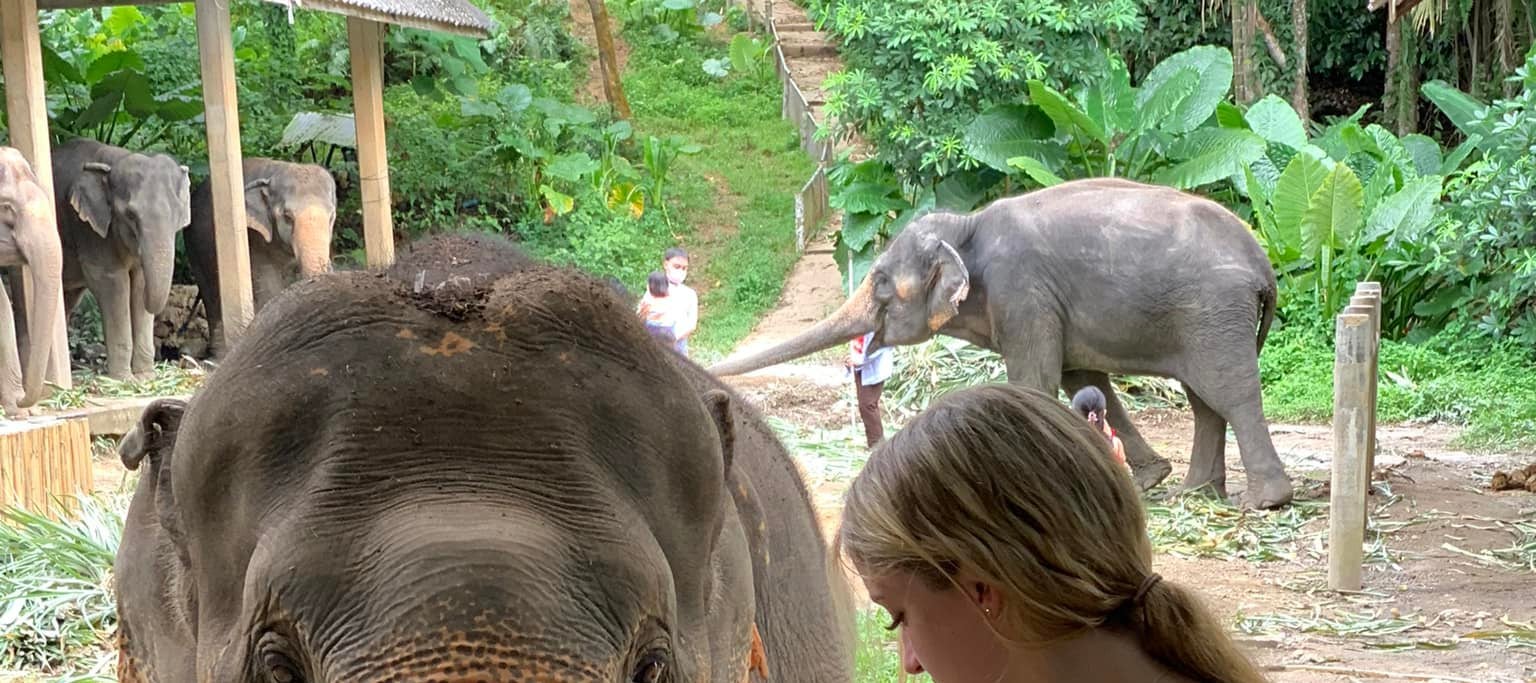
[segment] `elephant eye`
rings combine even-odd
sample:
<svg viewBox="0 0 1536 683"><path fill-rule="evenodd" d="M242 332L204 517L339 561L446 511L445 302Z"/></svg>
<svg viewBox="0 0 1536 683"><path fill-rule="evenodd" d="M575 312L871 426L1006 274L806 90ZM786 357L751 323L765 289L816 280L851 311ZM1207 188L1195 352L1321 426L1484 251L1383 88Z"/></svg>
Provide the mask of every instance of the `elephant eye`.
<svg viewBox="0 0 1536 683"><path fill-rule="evenodd" d="M667 663L663 655L656 653L647 656L639 663L631 679L632 683L661 683L667 680Z"/></svg>
<svg viewBox="0 0 1536 683"><path fill-rule="evenodd" d="M269 681L273 683L303 683L304 679L296 664L286 656L278 652L268 652L263 655L263 664Z"/></svg>

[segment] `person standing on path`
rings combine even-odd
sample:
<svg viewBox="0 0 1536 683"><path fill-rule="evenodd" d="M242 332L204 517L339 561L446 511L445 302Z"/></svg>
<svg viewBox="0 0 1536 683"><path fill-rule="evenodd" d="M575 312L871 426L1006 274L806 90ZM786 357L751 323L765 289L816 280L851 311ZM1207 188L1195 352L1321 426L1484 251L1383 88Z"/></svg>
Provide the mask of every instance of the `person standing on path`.
<svg viewBox="0 0 1536 683"><path fill-rule="evenodd" d="M689 270L689 258L687 252L679 246L665 250L663 257L663 268L669 284L667 297L672 300L670 304L674 323L673 334L676 339L676 350L684 356L688 356L688 341L697 327L698 312L697 295L691 288L683 284Z"/></svg>
<svg viewBox="0 0 1536 683"><path fill-rule="evenodd" d="M873 337L873 331L853 340L849 355L844 364L851 372L856 390L858 412L864 426L868 447L872 448L883 439L883 424L880 409L880 400L884 383L891 373L893 362L890 347L881 347L868 353L868 346Z"/></svg>

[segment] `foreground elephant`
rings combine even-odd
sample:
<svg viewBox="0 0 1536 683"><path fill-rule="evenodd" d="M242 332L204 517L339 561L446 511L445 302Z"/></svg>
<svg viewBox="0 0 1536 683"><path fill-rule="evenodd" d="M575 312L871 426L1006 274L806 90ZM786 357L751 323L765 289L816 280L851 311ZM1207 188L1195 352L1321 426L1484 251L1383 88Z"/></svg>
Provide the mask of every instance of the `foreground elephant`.
<svg viewBox="0 0 1536 683"><path fill-rule="evenodd" d="M296 278L314 275L331 270L330 248L337 204L335 180L323 166L247 157L243 162L250 270L255 311L259 311L267 302ZM210 339L209 354L218 358L226 350L222 327L222 310L210 181L205 181L194 190L191 200L191 224L185 235L190 270L206 309Z"/></svg>
<svg viewBox="0 0 1536 683"><path fill-rule="evenodd" d="M101 310L107 356L107 375L120 380L152 376L155 356L154 317L164 308L172 282L176 234L190 222L188 169L168 155L135 152L81 137L54 148L52 156L56 211L63 250L63 281L65 310L70 312L89 289Z"/></svg>
<svg viewBox="0 0 1536 683"><path fill-rule="evenodd" d="M53 205L30 164L16 147L0 146L0 267L15 268L26 266L29 272L27 291L37 318L31 321L33 328L48 331L47 340L58 321L57 298L61 292L62 252ZM45 378L51 347L49 343L29 344L22 363L17 328L18 316L25 316L26 302L17 301L14 311L10 297L0 285L0 405L8 417L24 417L26 408L41 400L46 392Z"/></svg>
<svg viewBox="0 0 1536 683"><path fill-rule="evenodd" d="M847 590L829 562L811 504L794 464L759 415L704 371L655 344L604 283L572 271L537 264L486 237L435 241L404 256L391 271L335 273L294 284L271 302L189 403L163 399L147 408L120 448L125 466L143 469L116 560L121 681L473 681L741 683L748 680L850 682L852 629ZM473 262L444 264L439 255L478 252Z"/></svg>
<svg viewBox="0 0 1536 683"><path fill-rule="evenodd" d="M709 369L719 376L740 374L823 350L874 330L874 346L916 344L943 333L1002 354L1010 381L1047 391L1097 385L1106 396L1110 422L1119 432L1138 483L1148 489L1166 477L1172 466L1141 438L1110 386L1109 373L1175 377L1184 387L1195 417L1195 436L1185 491L1207 486L1225 496L1225 425L1232 423L1248 479L1244 504L1267 509L1291 502L1293 487L1274 449L1262 410L1258 358L1274 313L1277 282L1267 255L1241 220L1216 202L1167 188L1109 177L1074 181L998 201L967 215L932 213L915 220L892 241L848 302L826 319L792 339L744 358L727 360Z"/></svg>

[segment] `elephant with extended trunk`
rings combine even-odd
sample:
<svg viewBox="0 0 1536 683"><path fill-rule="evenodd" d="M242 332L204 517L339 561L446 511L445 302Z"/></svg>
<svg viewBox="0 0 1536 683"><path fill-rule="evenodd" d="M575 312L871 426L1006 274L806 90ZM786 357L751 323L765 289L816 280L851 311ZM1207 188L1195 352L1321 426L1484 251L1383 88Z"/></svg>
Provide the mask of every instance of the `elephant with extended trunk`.
<svg viewBox="0 0 1536 683"><path fill-rule="evenodd" d="M1111 424L1118 430L1138 483L1145 489L1165 479L1172 466L1142 439L1110 386L1110 373L1174 377L1182 383L1195 416L1195 435L1185 491L1208 486L1225 496L1225 426L1233 426L1248 480L1244 504L1266 509L1291 502L1293 487L1274 448L1262 410L1258 358L1274 314L1277 281L1266 254L1243 221L1216 202L1167 188L1110 177L1069 182L994 202L970 214L931 213L913 220L886 248L854 294L838 311L795 338L744 358L731 359L710 368L717 376L740 374L813 353L874 330L873 346L915 344L944 333L1002 354L1010 381L1051 392L1063 387L1070 394L1091 383L1105 393Z"/></svg>
<svg viewBox="0 0 1536 683"><path fill-rule="evenodd" d="M606 283L576 271L533 262L490 237L453 238L405 254L388 272L333 272L292 285L270 302L191 401L162 400L148 407L119 449L126 466L143 470L128 516L115 568L119 616L119 681L520 681L602 683L850 682L852 665L851 603L795 465L758 413L700 368L655 344Z"/></svg>
<svg viewBox="0 0 1536 683"><path fill-rule="evenodd" d="M122 380L152 376L155 356L154 317L164 308L172 282L176 234L190 223L190 192L187 168L168 155L136 152L78 137L55 148L52 155L56 210L63 251L63 283L66 311L72 311L88 289L100 307L107 353L107 376Z"/></svg>
<svg viewBox="0 0 1536 683"><path fill-rule="evenodd" d="M0 285L0 387L0 405L9 417L23 416L26 408L40 400L46 392L45 377L51 349L52 332L58 321L57 299L61 292L62 250L53 206L32 167L19 150L12 147L0 147L0 267L27 267L29 272L27 292L32 299L30 303L36 317L30 321L33 328L44 331L42 342L28 345L23 364L19 344L16 315L24 315L27 302L17 302L14 316L11 298Z"/></svg>
<svg viewBox="0 0 1536 683"><path fill-rule="evenodd" d="M337 205L336 184L330 173L322 166L259 158L244 158L243 165L246 221L254 309L258 311L297 277L307 277L331 270L330 249ZM211 186L207 180L194 189L191 207L192 222L185 237L191 271L205 306L210 336L210 355L221 356L225 350Z"/></svg>

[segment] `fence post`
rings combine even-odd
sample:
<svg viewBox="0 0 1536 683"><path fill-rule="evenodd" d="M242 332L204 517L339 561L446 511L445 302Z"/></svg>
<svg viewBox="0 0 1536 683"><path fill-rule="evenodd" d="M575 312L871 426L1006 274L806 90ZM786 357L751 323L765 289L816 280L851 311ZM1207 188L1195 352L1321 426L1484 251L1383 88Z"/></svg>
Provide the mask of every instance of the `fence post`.
<svg viewBox="0 0 1536 683"><path fill-rule="evenodd" d="M1330 500L1329 555L1328 585L1332 590L1359 590L1361 586L1365 515L1365 450L1367 445L1370 375L1374 351L1370 315L1346 312L1339 315L1336 321L1336 353L1334 373L1334 407L1333 424L1334 440Z"/></svg>
<svg viewBox="0 0 1536 683"><path fill-rule="evenodd" d="M1379 350L1381 335L1381 323L1382 291L1380 283L1368 281L1357 283L1355 295L1351 299L1351 305L1370 305L1372 320L1372 361L1370 372L1369 446L1367 452L1367 495L1371 494L1370 487L1371 478L1374 474L1374 458L1377 446L1377 434L1379 387Z"/></svg>

